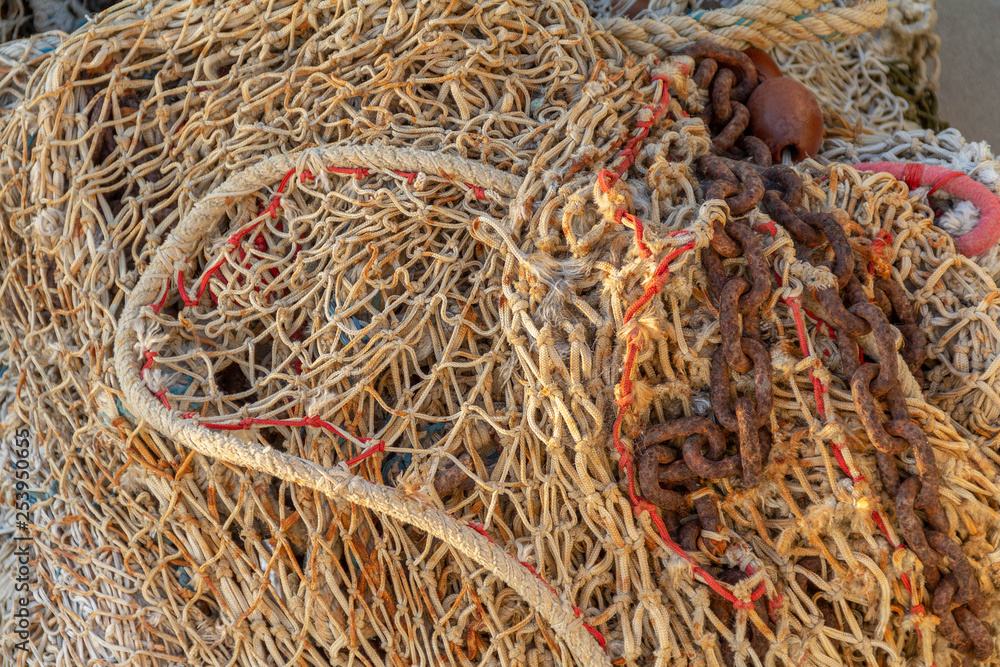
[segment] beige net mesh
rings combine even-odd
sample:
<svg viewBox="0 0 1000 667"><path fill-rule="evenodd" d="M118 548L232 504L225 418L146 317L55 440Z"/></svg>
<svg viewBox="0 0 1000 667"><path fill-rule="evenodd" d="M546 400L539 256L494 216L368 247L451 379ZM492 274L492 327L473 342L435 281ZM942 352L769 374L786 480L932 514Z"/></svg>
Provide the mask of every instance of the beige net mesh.
<svg viewBox="0 0 1000 667"><path fill-rule="evenodd" d="M0 136L0 195L3 430L29 429L33 565L30 652L17 651L10 617L1 629L3 664L426 664L495 665L948 664L961 658L934 628L920 561L900 545L893 499L880 485L872 447L854 411L841 360L807 293L828 276L795 255L790 236L758 211L750 219L780 282L765 314L775 381L771 455L756 489L727 478L705 483L697 495L718 501L724 525L682 551L655 512L634 499L629 470L643 429L682 416L710 415L709 366L721 335L702 260L716 224L734 217L720 200L704 202L694 165L710 148L690 59L637 54L601 26L582 3L293 3L120 5L35 63ZM857 252L911 294L931 342L925 394L900 365L907 407L932 442L941 472L942 505L987 603L995 602L999 540L995 452L996 286L988 269L960 256L923 201L889 175L866 175L822 160L804 165L806 209L839 212ZM840 139L824 152L866 159L897 144L864 148ZM942 133L922 143L958 155L952 134ZM899 469L914 475L918 464L905 453ZM732 259L725 269L745 275L746 260Z"/></svg>
<svg viewBox="0 0 1000 667"><path fill-rule="evenodd" d="M10 110L22 101L32 75L37 68L62 42L66 35L60 32L34 34L30 37L0 44L0 119L6 119Z"/></svg>

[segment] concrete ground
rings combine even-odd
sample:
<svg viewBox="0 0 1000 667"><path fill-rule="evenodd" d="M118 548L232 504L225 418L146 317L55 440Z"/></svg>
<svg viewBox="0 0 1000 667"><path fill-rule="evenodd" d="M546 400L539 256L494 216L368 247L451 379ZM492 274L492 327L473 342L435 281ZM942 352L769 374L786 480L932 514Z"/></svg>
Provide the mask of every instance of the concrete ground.
<svg viewBox="0 0 1000 667"><path fill-rule="evenodd" d="M942 70L940 79L939 116L958 129L968 140L987 141L995 153L1000 153L1000 0L938 0L938 18L937 31L941 38L941 54Z"/></svg>

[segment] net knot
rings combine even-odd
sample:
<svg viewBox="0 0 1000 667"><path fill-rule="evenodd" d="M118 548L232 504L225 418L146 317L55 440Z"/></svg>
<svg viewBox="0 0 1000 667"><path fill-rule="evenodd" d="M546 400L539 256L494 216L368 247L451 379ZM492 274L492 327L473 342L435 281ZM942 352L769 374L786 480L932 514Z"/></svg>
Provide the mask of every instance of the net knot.
<svg viewBox="0 0 1000 667"><path fill-rule="evenodd" d="M791 275L797 278L807 287L811 289L838 289L837 278L830 269L824 266L816 266L806 262L794 261L789 267Z"/></svg>
<svg viewBox="0 0 1000 667"><path fill-rule="evenodd" d="M662 601L662 592L658 589L647 589L637 591L634 598L641 603L648 603L651 608L656 608L656 605ZM615 596L613 603L617 604L621 602L630 603L630 595L623 593Z"/></svg>
<svg viewBox="0 0 1000 667"><path fill-rule="evenodd" d="M640 497L633 507L634 514L638 516L646 512L655 513L658 508L650 502Z"/></svg>
<svg viewBox="0 0 1000 667"><path fill-rule="evenodd" d="M385 441L379 440L376 444L364 451L346 463L348 467L352 466L373 455L376 453L383 453L385 450ZM361 442L369 442L372 440L364 437Z"/></svg>
<svg viewBox="0 0 1000 667"><path fill-rule="evenodd" d="M617 398L616 397L615 404L620 408L625 408L633 404L634 400L634 392L630 391L622 394Z"/></svg>
<svg viewBox="0 0 1000 667"><path fill-rule="evenodd" d="M843 425L838 422L829 422L822 426L813 436L824 442L843 443L846 439L846 432Z"/></svg>
<svg viewBox="0 0 1000 667"><path fill-rule="evenodd" d="M226 562L218 559L211 567L213 576L219 581L233 578L233 574L232 570ZM223 535L221 539L224 541L231 540L228 536ZM200 567L198 573L203 576L205 576L205 574Z"/></svg>

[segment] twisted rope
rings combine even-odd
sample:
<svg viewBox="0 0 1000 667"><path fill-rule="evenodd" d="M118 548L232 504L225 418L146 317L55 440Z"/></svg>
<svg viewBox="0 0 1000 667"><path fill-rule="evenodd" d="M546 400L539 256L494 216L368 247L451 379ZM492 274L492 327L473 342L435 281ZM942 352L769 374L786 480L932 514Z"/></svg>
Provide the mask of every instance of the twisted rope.
<svg viewBox="0 0 1000 667"><path fill-rule="evenodd" d="M731 8L694 12L684 16L673 16L663 13L648 14L634 20L623 17L605 17L598 22L634 53L664 57L678 47L693 41L708 39L735 49L744 49L750 46L766 48L779 44L837 39L879 28L886 22L889 0L867 0L850 7L832 7L816 12L822 3L814 0L783 1L769 0L746 0Z"/></svg>

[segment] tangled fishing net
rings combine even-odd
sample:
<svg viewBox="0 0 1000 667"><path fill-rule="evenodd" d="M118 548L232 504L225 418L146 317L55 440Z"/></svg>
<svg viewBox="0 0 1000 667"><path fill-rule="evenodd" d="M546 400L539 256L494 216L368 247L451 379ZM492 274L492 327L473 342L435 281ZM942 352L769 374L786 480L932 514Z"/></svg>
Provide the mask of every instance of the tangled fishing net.
<svg viewBox="0 0 1000 667"><path fill-rule="evenodd" d="M843 162L932 148L996 171L991 155L944 132L898 149L833 138L820 158L793 170L719 153L718 132L700 119L709 95L694 81L707 57L682 34L656 54L636 49L582 2L195 3L176 1L120 5L43 57L30 56L0 133L1 417L4 434L26 433L34 553L29 651L17 651L12 619L0 629L4 664L302 664L609 665L937 664L993 659L1000 537L995 441L1000 414L996 271L959 254L924 195L886 174L863 174ZM837 305L871 324L867 333L841 333ZM12 525L15 489L4 485L5 526ZM860 17L837 4L829 21Z"/></svg>

